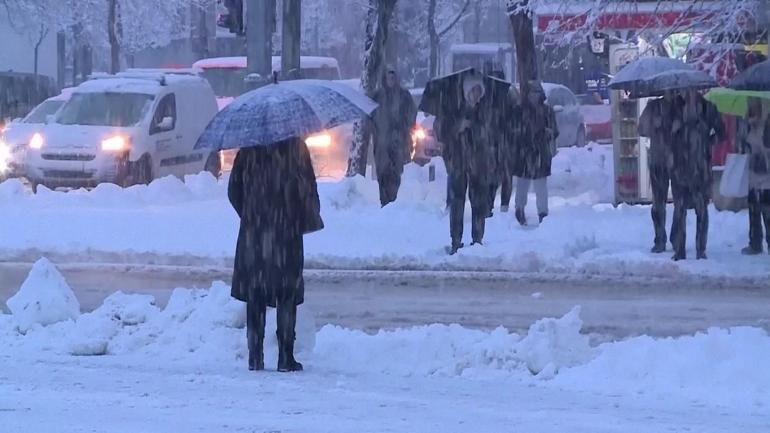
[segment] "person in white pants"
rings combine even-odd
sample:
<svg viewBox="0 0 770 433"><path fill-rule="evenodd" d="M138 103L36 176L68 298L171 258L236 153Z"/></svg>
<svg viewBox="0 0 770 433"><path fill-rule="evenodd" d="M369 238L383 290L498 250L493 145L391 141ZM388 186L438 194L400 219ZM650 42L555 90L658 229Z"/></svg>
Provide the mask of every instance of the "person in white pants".
<svg viewBox="0 0 770 433"><path fill-rule="evenodd" d="M549 214L548 201L548 188L547 184L548 178L544 177L536 179L531 179L519 177L517 180L517 185L515 197L515 207L517 211L523 211L527 205L528 199L528 194L532 184L536 197L536 202L540 223ZM526 218L523 224L526 224ZM516 218L520 218L518 214Z"/></svg>
<svg viewBox="0 0 770 433"><path fill-rule="evenodd" d="M546 103L546 98L541 83L534 81L529 83L522 105L522 136L517 146L516 158L513 173L518 179L515 200L516 211L515 215L518 222L522 225L527 225L525 210L530 185L534 182L534 188L537 198L538 213L540 222L548 215L548 200L547 179L551 174L551 161L556 152L555 141L559 134L554 112Z"/></svg>

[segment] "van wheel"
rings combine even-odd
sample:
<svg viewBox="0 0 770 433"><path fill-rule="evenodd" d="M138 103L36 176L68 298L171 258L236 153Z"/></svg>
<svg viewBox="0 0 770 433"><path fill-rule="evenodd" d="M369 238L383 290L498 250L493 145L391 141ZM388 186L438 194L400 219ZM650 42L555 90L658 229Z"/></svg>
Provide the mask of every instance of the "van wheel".
<svg viewBox="0 0 770 433"><path fill-rule="evenodd" d="M221 161L220 156L218 152L212 152L208 157L204 166L204 171L211 173L214 177L218 179L221 175L222 168L221 167Z"/></svg>
<svg viewBox="0 0 770 433"><path fill-rule="evenodd" d="M154 178L152 160L149 154L144 154L140 159L135 162L128 162L127 174L122 184L126 187L139 184L148 185Z"/></svg>

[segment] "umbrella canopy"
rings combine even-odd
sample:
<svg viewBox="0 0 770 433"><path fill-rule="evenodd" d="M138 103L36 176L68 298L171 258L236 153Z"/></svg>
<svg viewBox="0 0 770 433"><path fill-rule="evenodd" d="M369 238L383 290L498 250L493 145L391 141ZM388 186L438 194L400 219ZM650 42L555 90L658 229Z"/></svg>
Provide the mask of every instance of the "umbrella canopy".
<svg viewBox="0 0 770 433"><path fill-rule="evenodd" d="M631 92L631 97L638 98L663 96L664 92L687 89L704 89L717 87L718 83L714 79L704 72L696 70L670 70L653 75L642 81L636 83L636 87Z"/></svg>
<svg viewBox="0 0 770 433"><path fill-rule="evenodd" d="M714 88L705 95L706 99L715 104L717 108L721 113L734 115L743 117L746 116L748 109L748 100L752 97L760 98L764 100L770 101L770 91L765 92L755 91L745 91L722 88Z"/></svg>
<svg viewBox="0 0 770 433"><path fill-rule="evenodd" d="M295 137L304 137L370 115L378 105L366 96L345 84L321 80L296 80L265 86L242 95L217 114L204 131L196 144L196 148L229 149L248 147L268 146Z"/></svg>
<svg viewBox="0 0 770 433"><path fill-rule="evenodd" d="M419 110L432 115L437 115L445 109L450 109L458 107L462 102L464 98L463 91L463 82L464 78L472 76L480 76L474 68L469 68L441 77L430 80L426 85L420 105ZM483 75L482 79L485 89L485 98L493 98L493 100L498 101L507 96L511 85L509 82L493 77Z"/></svg>
<svg viewBox="0 0 770 433"><path fill-rule="evenodd" d="M645 89L645 82L654 76L664 72L673 71L695 71L695 68L679 60L666 57L642 57L625 66L613 77L608 86L614 90L623 90L633 92L638 88Z"/></svg>
<svg viewBox="0 0 770 433"><path fill-rule="evenodd" d="M737 76L728 86L729 88L737 90L758 91L770 91L770 60L768 60L754 65L748 68Z"/></svg>

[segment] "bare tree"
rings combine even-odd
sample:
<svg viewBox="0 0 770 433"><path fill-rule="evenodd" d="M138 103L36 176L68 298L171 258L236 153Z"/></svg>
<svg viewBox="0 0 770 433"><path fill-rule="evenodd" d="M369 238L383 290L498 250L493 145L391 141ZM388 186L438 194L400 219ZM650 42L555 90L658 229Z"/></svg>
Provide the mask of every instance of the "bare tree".
<svg viewBox="0 0 770 433"><path fill-rule="evenodd" d="M34 74L37 76L39 72L39 51L40 47L50 31L50 28L46 24L41 22L39 25L39 30L37 34L37 40L35 41L34 52Z"/></svg>
<svg viewBox="0 0 770 433"><path fill-rule="evenodd" d="M377 85L377 78L381 75L385 54L385 45L388 37L389 25L397 0L369 0L366 21L366 35L363 59L363 69L361 79L362 90L368 95L373 95ZM371 126L369 120L365 119L354 124L354 139L350 153L347 176L354 176L358 174L365 175L366 169L366 159L371 139Z"/></svg>
<svg viewBox="0 0 770 433"><path fill-rule="evenodd" d="M109 46L110 44L110 73L116 74L120 69L120 25L121 27L118 5L118 0L107 0L108 4L108 19L107 23Z"/></svg>
<svg viewBox="0 0 770 433"><path fill-rule="evenodd" d="M436 21L437 0L428 0L428 20L427 25L430 44L429 67L429 73L432 78L438 74L439 48L441 39L454 28L454 27L465 15L470 5L471 0L465 0L461 9L453 19L441 30L437 30Z"/></svg>

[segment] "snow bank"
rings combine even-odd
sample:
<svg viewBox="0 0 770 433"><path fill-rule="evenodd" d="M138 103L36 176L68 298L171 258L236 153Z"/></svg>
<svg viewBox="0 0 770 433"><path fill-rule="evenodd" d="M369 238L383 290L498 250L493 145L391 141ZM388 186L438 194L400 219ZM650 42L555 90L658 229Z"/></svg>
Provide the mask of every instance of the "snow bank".
<svg viewBox="0 0 770 433"><path fill-rule="evenodd" d="M429 168L407 165L397 201L381 209L377 183L365 177L318 183L325 229L305 238L305 265L312 269L357 269L509 271L559 275L646 276L685 278L695 275L764 278L770 269L766 256L744 257L739 253L747 238L747 215L712 210L708 253L711 260L671 263L670 256L649 254L652 233L648 206L612 206L604 203L612 198L612 159L610 146L591 145L585 148L562 148L554 159L549 216L542 225L535 225L537 218L533 197L527 210L532 227L521 228L510 213L501 213L497 207L493 218L488 218L484 246L466 247L455 256L447 256L445 249L449 242L448 217L445 211L446 172L440 159L434 159L436 182L429 182ZM92 190L61 192L42 189L34 196L15 180L0 184L0 259L22 261L44 256L60 261L148 263L188 266L231 266L240 222L227 201L227 177L218 180L206 173L181 179L170 177L159 179L149 185L123 189L105 183ZM470 245L470 209L466 210L466 245ZM688 233L694 233L694 218L689 218ZM687 238L690 246L695 242L692 235Z"/></svg>
<svg viewBox="0 0 770 433"><path fill-rule="evenodd" d="M590 347L586 336L581 334L580 308L576 308L560 318L538 320L523 337L500 328L491 331L466 329L458 325L434 325L380 332L373 335L329 325L315 334L312 314L301 307L298 328L298 344L304 352L299 357L308 367L308 374L329 374L417 377L461 377L466 380L509 380L560 389L577 389L606 395L643 394L662 400L675 399L708 403L744 410L753 410L770 406L770 370L758 367L757 360L770 359L770 336L762 330L751 328L712 329L705 333L679 338L656 339L647 336ZM0 343L20 362L52 361L53 356L108 355L118 365L150 366L155 369L227 371L244 370L247 353L244 304L230 299L228 286L218 282L208 290L176 289L164 310L157 309L151 296L116 293L94 312L44 327L33 327L25 334L19 333L12 316L0 315ZM273 318L269 322L266 341L266 364L271 367L278 361Z"/></svg>
<svg viewBox="0 0 770 433"><path fill-rule="evenodd" d="M80 305L72 290L68 285L64 278L52 263L44 258L42 258L35 263L28 276L17 293L6 302L9 309L12 313L16 326L24 334L36 325L44 326L71 319L76 319L80 312Z"/></svg>
<svg viewBox="0 0 770 433"><path fill-rule="evenodd" d="M720 405L745 408L770 406L770 371L763 367L763 361L770 358L770 337L763 329L739 327L728 329L710 329L705 333L677 338L656 339L646 336L634 338L626 341L603 344L597 350L599 355L590 362L561 372L554 380L554 384L562 387L594 391L611 394L626 394L651 395L655 398L661 399L673 394L694 400Z"/></svg>

